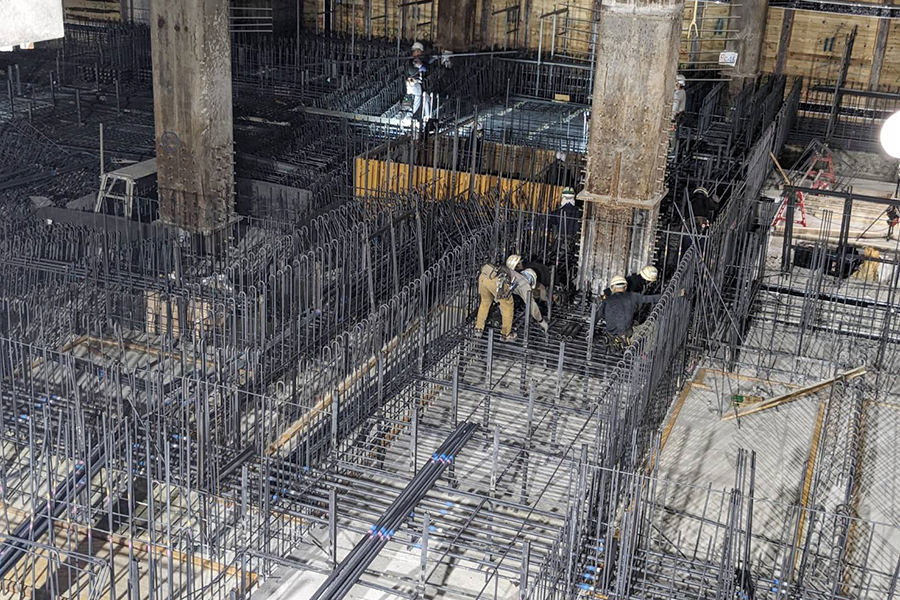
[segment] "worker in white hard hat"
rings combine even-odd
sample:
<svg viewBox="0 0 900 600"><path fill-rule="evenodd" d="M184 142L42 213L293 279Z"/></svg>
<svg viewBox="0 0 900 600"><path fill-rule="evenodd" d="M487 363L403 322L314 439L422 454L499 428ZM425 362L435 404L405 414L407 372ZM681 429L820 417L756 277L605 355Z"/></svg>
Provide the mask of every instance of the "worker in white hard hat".
<svg viewBox="0 0 900 600"><path fill-rule="evenodd" d="M652 265L645 265L639 272L628 275L625 279L627 284L626 291L645 294L654 292L658 278L658 269ZM611 295L611 286L604 290L603 298L607 297Z"/></svg>
<svg viewBox="0 0 900 600"><path fill-rule="evenodd" d="M700 229L706 228L714 221L719 209L720 199L717 193L704 186L700 186L694 190L690 197L691 207L694 219L696 220Z"/></svg>
<svg viewBox="0 0 900 600"><path fill-rule="evenodd" d="M628 344L634 334L634 318L636 310L640 305L653 303L659 300L659 294L647 295L628 291L628 281L623 275L617 275L612 278L610 285L611 294L599 305L598 318L606 320L606 332L618 342Z"/></svg>
<svg viewBox="0 0 900 600"><path fill-rule="evenodd" d="M578 244L581 233L581 210L576 203L576 194L573 188L568 186L561 189L559 204L549 215L549 227L551 238L550 258L556 265L558 277L557 282L564 287L569 286L575 279L575 272L578 262Z"/></svg>
<svg viewBox="0 0 900 600"><path fill-rule="evenodd" d="M519 271L522 266L522 257L516 253L508 257L504 266L500 267L490 264L483 265L480 272L478 285L480 300L475 326L476 335L482 335L491 306L495 302L499 305L501 314L501 336L504 341L513 341L518 336L512 330L514 311L513 293L517 294L526 302L531 302L532 317L546 333L549 327L533 297L533 288L532 283L537 281L534 271L529 272L530 278Z"/></svg>
<svg viewBox="0 0 900 600"><path fill-rule="evenodd" d="M672 117L676 124L680 121L686 109L686 93L685 88L686 84L686 80L684 76L679 73L676 78L672 112Z"/></svg>
<svg viewBox="0 0 900 600"><path fill-rule="evenodd" d="M406 88L406 97L404 98L403 107L410 112L410 118L417 118L422 106L423 90L422 77L421 72L415 63L411 62L407 68L405 84Z"/></svg>

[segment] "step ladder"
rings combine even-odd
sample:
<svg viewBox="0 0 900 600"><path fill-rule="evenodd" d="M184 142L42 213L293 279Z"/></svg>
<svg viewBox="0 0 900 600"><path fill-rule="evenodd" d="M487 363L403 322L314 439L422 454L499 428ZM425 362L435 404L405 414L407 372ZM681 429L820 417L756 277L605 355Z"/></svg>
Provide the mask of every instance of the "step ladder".
<svg viewBox="0 0 900 600"><path fill-rule="evenodd" d="M154 158L127 166L101 175L100 189L98 193L93 212L100 213L107 212L106 208L109 200L112 200L112 214L117 214L130 219L134 212L137 186L140 181L156 175L157 170L156 159Z"/></svg>
<svg viewBox="0 0 900 600"><path fill-rule="evenodd" d="M809 167L798 187L803 187L808 181L808 187L821 190L828 190L836 183L833 156L829 149L824 148L813 156ZM807 227L807 214L805 204L805 196L802 191L795 192L797 199L797 205L800 210L800 220L794 223ZM786 220L785 214L790 194L785 194L780 206L772 223L772 228ZM825 165L824 169L818 168L820 164Z"/></svg>

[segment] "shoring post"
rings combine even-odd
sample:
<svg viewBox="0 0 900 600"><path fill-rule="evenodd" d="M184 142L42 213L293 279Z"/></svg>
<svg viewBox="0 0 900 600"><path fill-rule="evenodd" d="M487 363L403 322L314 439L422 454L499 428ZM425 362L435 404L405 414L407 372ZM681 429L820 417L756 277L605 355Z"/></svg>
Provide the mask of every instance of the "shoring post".
<svg viewBox="0 0 900 600"><path fill-rule="evenodd" d="M239 517L244 517L247 513L249 502L249 477L248 466L244 464L241 469L241 503Z"/></svg>
<svg viewBox="0 0 900 600"><path fill-rule="evenodd" d="M527 600L528 596L528 575L530 564L530 542L524 539L523 543L522 554L522 558L520 570L520 575L519 596L520 600Z"/></svg>
<svg viewBox="0 0 900 600"><path fill-rule="evenodd" d="M494 331L493 328L488 332L487 355L487 387L488 393L485 398L484 406L483 425L486 429L489 424L490 404L491 398L490 391L492 388L493 383L492 379L493 363L493 357Z"/></svg>
<svg viewBox="0 0 900 600"><path fill-rule="evenodd" d="M337 492L336 488L332 488L329 492L329 519L328 523L329 529L329 547L330 557L334 565L338 566L337 535Z"/></svg>
<svg viewBox="0 0 900 600"><path fill-rule="evenodd" d="M531 313L532 290L530 289L526 292L525 305L525 311L524 334L524 338L523 342L526 349L528 345L529 336ZM523 361L523 377L525 372L525 363L528 361Z"/></svg>
<svg viewBox="0 0 900 600"><path fill-rule="evenodd" d="M590 363L592 359L592 351L596 326L598 306L596 302L591 302L591 313L589 327L587 335L587 341L586 362Z"/></svg>
<svg viewBox="0 0 900 600"><path fill-rule="evenodd" d="M553 286L556 285L556 265L553 265L550 269L550 288L547 292L547 323L553 318ZM590 346L588 346L588 352L590 352Z"/></svg>
<svg viewBox="0 0 900 600"><path fill-rule="evenodd" d="M529 441L532 437L533 433L534 401L535 401L535 383L533 379L529 383L528 394L527 417L527 428L526 437Z"/></svg>
<svg viewBox="0 0 900 600"><path fill-rule="evenodd" d="M557 370L556 387L555 391L557 400L560 398L562 390L563 367L565 356L565 340L560 342Z"/></svg>
<svg viewBox="0 0 900 600"><path fill-rule="evenodd" d="M427 564L428 548L430 521L430 516L428 512L425 512L423 516L423 531L421 541L421 567L419 584L418 597L423 598L425 597L425 589L427 578Z"/></svg>
<svg viewBox="0 0 900 600"><path fill-rule="evenodd" d="M500 429L499 425L495 425L493 429L493 443L492 452L491 469L490 486L492 492L496 492L498 467L499 461Z"/></svg>
<svg viewBox="0 0 900 600"><path fill-rule="evenodd" d="M522 481L520 495L520 503L527 506L528 498L527 492L528 478L528 472L529 450L526 449L521 452L522 464L521 474L522 476ZM530 443L526 443L526 448L530 447Z"/></svg>
<svg viewBox="0 0 900 600"><path fill-rule="evenodd" d="M411 413L411 430L410 453L410 471L414 476L416 473L417 446L418 442L418 405L417 407L414 397L411 401L412 405L410 409Z"/></svg>
<svg viewBox="0 0 900 600"><path fill-rule="evenodd" d="M332 408L331 438L332 446L332 451L336 453L338 448L339 437L338 433L339 421L339 393L336 387L333 393Z"/></svg>
<svg viewBox="0 0 900 600"><path fill-rule="evenodd" d="M459 389L459 361L454 364L452 375L451 411L451 417L452 425L455 429L458 424L458 411Z"/></svg>

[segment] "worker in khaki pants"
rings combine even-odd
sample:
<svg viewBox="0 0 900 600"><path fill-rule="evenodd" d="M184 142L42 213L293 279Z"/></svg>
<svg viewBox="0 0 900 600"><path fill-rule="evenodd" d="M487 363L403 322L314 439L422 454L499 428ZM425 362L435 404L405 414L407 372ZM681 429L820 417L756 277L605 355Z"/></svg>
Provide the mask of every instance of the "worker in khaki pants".
<svg viewBox="0 0 900 600"><path fill-rule="evenodd" d="M513 293L518 294L526 303L531 301L531 316L546 334L549 327L532 295L538 283L536 273L530 268L521 273L517 270L522 267L522 256L512 255L507 258L505 268L488 264L482 267L479 277L479 292L481 299L475 326L476 335L481 335L492 304L495 300L500 305L501 317L501 333L503 341L514 341L517 336L512 330L514 311Z"/></svg>
<svg viewBox="0 0 900 600"><path fill-rule="evenodd" d="M512 280L508 272L502 267L487 264L481 267L478 283L479 294L481 299L476 319L475 329L477 334L482 334L492 304L496 301L499 305L501 314L501 335L504 340L512 340L516 337L512 332L512 326L514 314L514 303L512 293Z"/></svg>

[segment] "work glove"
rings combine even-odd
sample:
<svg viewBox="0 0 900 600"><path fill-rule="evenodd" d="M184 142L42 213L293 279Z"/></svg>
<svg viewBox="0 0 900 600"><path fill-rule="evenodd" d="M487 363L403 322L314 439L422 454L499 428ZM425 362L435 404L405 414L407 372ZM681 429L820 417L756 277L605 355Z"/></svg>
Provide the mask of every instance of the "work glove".
<svg viewBox="0 0 900 600"><path fill-rule="evenodd" d="M545 333L547 333L549 329L549 324L547 320L542 320L539 324L539 325Z"/></svg>

